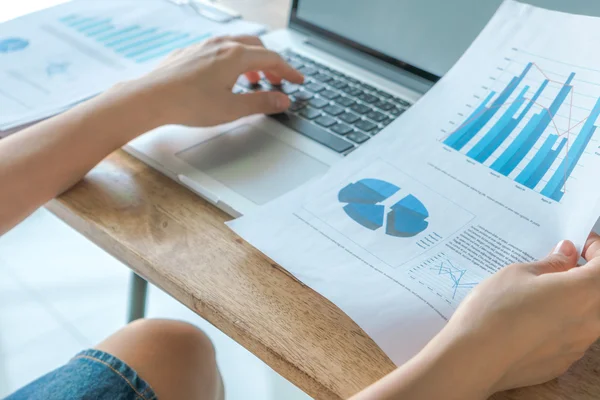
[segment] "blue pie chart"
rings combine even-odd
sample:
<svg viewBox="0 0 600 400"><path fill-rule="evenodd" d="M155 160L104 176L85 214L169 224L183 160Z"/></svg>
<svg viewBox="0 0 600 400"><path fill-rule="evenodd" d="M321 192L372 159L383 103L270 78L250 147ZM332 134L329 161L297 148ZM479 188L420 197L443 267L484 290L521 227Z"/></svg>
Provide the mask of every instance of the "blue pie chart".
<svg viewBox="0 0 600 400"><path fill-rule="evenodd" d="M14 52L21 51L25 49L29 46L29 41L21 38L3 38L5 39L0 38L0 53L9 53Z"/></svg>
<svg viewBox="0 0 600 400"><path fill-rule="evenodd" d="M407 195L397 202L386 211L386 207L381 203L400 191L399 187L388 182L376 179L363 179L357 182L349 184L338 193L338 200L346 205L342 208L350 218L365 228L375 231L384 227L387 235L398 237L413 237L427 229L428 225L429 212L423 203L412 194Z"/></svg>

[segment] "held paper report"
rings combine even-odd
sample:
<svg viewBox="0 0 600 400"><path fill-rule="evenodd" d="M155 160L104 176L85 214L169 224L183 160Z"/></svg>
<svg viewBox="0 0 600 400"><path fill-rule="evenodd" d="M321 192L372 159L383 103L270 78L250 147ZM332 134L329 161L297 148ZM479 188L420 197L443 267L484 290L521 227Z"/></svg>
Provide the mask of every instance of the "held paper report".
<svg viewBox="0 0 600 400"><path fill-rule="evenodd" d="M443 326L473 287L506 265L543 258L561 239L572 239L580 249L600 214L600 150L600 54L595 50L600 42L600 20L539 9L508 0L455 67L426 95L400 119L334 167L323 177L230 224L231 228L310 287L331 300L359 324L398 365L417 353Z"/></svg>

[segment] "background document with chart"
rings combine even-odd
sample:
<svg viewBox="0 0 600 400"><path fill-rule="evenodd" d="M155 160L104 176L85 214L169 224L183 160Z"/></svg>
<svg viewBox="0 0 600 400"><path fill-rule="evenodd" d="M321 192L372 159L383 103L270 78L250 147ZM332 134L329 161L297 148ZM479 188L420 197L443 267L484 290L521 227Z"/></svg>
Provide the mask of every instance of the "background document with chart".
<svg viewBox="0 0 600 400"><path fill-rule="evenodd" d="M211 37L227 34L258 34L264 31L264 26L240 20L224 23L216 22L203 17L183 6L178 6L164 0L108 0L96 1L76 0L0 24L0 130L7 130L60 113L102 92L118 82L136 78L151 71L173 51L199 43Z"/></svg>

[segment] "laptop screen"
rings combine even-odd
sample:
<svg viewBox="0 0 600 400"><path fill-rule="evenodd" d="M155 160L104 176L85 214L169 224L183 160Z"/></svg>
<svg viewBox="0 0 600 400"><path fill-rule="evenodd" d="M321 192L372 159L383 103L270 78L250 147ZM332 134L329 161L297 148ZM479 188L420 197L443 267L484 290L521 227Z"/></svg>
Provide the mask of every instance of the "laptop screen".
<svg viewBox="0 0 600 400"><path fill-rule="evenodd" d="M503 1L500 0L295 0L292 12L292 22L300 23L304 28L316 30L320 34L367 52L377 57L401 66L410 71L431 80L435 80L446 73L465 51L483 28ZM523 2L547 8L574 13L600 16L600 0L527 0Z"/></svg>

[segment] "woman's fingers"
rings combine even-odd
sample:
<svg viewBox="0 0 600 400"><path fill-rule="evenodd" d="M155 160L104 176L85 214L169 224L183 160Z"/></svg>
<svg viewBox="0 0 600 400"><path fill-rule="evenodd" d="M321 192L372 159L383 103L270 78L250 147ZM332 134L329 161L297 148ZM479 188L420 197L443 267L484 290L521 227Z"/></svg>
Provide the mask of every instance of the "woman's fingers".
<svg viewBox="0 0 600 400"><path fill-rule="evenodd" d="M230 42L228 46L223 51L225 55L233 61L228 64L232 67L232 72L237 76L250 72L257 71L267 71L268 76L276 81L272 83L277 83L282 79L299 84L303 83L304 79L303 75L292 67L277 53L260 46L250 46L234 42Z"/></svg>
<svg viewBox="0 0 600 400"><path fill-rule="evenodd" d="M271 72L267 71L264 72L265 77L268 81L274 85L280 85L282 81L281 77Z"/></svg>
<svg viewBox="0 0 600 400"><path fill-rule="evenodd" d="M249 71L251 72L247 72L244 74L249 83L253 84L257 84L260 81L261 77L259 72L255 71Z"/></svg>
<svg viewBox="0 0 600 400"><path fill-rule="evenodd" d="M233 95L233 100L229 103L231 108L231 112L234 113L236 118L240 118L251 115L258 114L274 114L284 112L290 105L290 100L285 94L275 91L260 91L258 92Z"/></svg>
<svg viewBox="0 0 600 400"><path fill-rule="evenodd" d="M596 258L600 256L600 236L593 231L588 238L584 246L583 256L587 262L591 261Z"/></svg>
<svg viewBox="0 0 600 400"><path fill-rule="evenodd" d="M259 72L255 71L250 71L252 72L247 72L244 74L247 80L252 84L256 84L260 81L261 77ZM282 81L282 78L281 78L275 74L274 74L270 72L266 71L263 73L265 77L271 84L276 85L280 85Z"/></svg>
<svg viewBox="0 0 600 400"><path fill-rule="evenodd" d="M555 248L552 253L542 260L530 264L530 266L534 268L537 274L541 275L542 274L560 272L564 272L576 267L579 256L575 245L569 241L561 241Z"/></svg>
<svg viewBox="0 0 600 400"><path fill-rule="evenodd" d="M235 36L226 36L222 38L223 40L237 43L249 46L260 46L264 47L263 43L257 36L241 35ZM251 71L245 73L246 78L251 84L255 84L259 82L261 78L259 71Z"/></svg>
<svg viewBox="0 0 600 400"><path fill-rule="evenodd" d="M265 78L271 83L275 85L281 84L282 79L286 79L277 72L282 70L273 70L257 69L249 72L244 71L244 74L250 83L254 84L259 82L261 77L259 71L263 71ZM237 36L228 36L220 38L224 41L227 41L251 47L258 47L266 50L260 38L254 36L241 35ZM282 59L280 60L284 62L286 62ZM270 52L276 54L278 53L272 52ZM295 75L297 79L297 74L295 74ZM300 81L295 83L301 83Z"/></svg>

